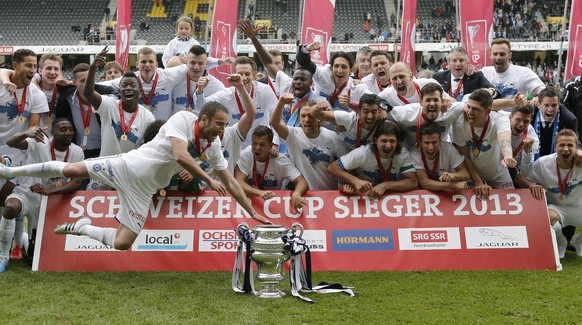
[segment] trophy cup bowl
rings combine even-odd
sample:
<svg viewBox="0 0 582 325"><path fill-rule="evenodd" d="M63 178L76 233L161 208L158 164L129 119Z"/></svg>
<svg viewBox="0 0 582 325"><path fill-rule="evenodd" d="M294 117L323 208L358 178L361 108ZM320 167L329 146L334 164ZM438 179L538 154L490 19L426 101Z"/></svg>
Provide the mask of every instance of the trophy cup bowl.
<svg viewBox="0 0 582 325"><path fill-rule="evenodd" d="M254 235L251 244L251 259L257 264L257 273L256 278L262 285L262 289L255 293L257 296L263 298L280 298L286 295L278 287L279 282L285 278L283 264L290 259L290 252L284 249L285 242L282 240L286 235L293 234L299 229L299 237L303 232L303 227L298 223L294 223L290 229L280 225L262 225L254 227L252 231Z"/></svg>

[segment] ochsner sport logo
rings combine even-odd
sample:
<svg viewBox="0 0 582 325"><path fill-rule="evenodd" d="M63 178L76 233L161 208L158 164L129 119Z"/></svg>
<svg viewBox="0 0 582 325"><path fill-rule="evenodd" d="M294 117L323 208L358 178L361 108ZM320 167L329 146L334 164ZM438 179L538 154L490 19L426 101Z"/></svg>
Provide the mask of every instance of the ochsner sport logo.
<svg viewBox="0 0 582 325"><path fill-rule="evenodd" d="M200 230L198 243L200 252L236 252L237 244L239 239L237 233L233 230L229 230L223 229L221 230Z"/></svg>
<svg viewBox="0 0 582 325"><path fill-rule="evenodd" d="M143 230L141 232L132 246L132 251L193 251L194 234L194 230Z"/></svg>
<svg viewBox="0 0 582 325"><path fill-rule="evenodd" d="M490 227L465 227L465 237L467 245L467 249L489 249L512 248L529 248L526 226L492 226Z"/></svg>

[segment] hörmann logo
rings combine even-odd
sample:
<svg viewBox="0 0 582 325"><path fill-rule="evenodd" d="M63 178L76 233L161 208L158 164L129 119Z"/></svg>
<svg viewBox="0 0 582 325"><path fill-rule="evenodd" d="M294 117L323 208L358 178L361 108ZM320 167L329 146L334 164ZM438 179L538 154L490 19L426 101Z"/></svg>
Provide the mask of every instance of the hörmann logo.
<svg viewBox="0 0 582 325"><path fill-rule="evenodd" d="M361 251L384 250L393 250L394 248L392 229L374 229L372 230L332 230L332 247L334 251Z"/></svg>
<svg viewBox="0 0 582 325"><path fill-rule="evenodd" d="M467 246L467 249L492 249L515 248L529 248L526 226L492 226L490 227L465 227L465 234Z"/></svg>
<svg viewBox="0 0 582 325"><path fill-rule="evenodd" d="M235 230L199 230L199 252L235 252L237 247L238 240L238 236Z"/></svg>
<svg viewBox="0 0 582 325"><path fill-rule="evenodd" d="M461 249L459 228L399 228L398 232L399 250L436 250L457 249Z"/></svg>
<svg viewBox="0 0 582 325"><path fill-rule="evenodd" d="M102 251L106 252L117 251L112 247L104 244L98 241L87 236L83 236L67 235L66 237L64 251Z"/></svg>
<svg viewBox="0 0 582 325"><path fill-rule="evenodd" d="M194 231L192 230L143 230L138 236L132 247L132 251L193 251Z"/></svg>

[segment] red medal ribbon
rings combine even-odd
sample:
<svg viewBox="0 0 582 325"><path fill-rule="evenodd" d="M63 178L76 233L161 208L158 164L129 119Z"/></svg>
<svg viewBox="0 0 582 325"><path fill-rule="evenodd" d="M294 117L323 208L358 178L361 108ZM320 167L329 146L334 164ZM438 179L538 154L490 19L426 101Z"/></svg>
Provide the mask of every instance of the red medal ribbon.
<svg viewBox="0 0 582 325"><path fill-rule="evenodd" d="M54 139L53 139L50 144L51 155L51 159L54 161L56 161L56 155L54 147ZM69 149L68 147L63 161L64 162L68 162L69 153Z"/></svg>
<svg viewBox="0 0 582 325"><path fill-rule="evenodd" d="M354 147L358 148L361 144L362 142L361 135L361 131L362 127L361 125L361 121L358 120L357 129L356 142L356 146ZM374 130L373 130L368 133L368 134L363 140L363 142L367 142L368 138L374 133Z"/></svg>
<svg viewBox="0 0 582 325"><path fill-rule="evenodd" d="M270 78L270 77L267 76L267 82L270 87L277 98L278 99L279 99L279 95L278 95L272 82Z"/></svg>
<svg viewBox="0 0 582 325"><path fill-rule="evenodd" d="M565 180L562 180L557 158L556 159L556 167L558 179L558 185L560 193L565 195L566 190L567 188L568 180L574 168L570 168L570 169L564 179Z"/></svg>
<svg viewBox="0 0 582 325"><path fill-rule="evenodd" d="M488 117L486 122L480 135L479 139L477 140L475 132L473 127L471 126L472 137L474 146L475 149L479 149L482 144L484 140L485 135L489 125L489 117Z"/></svg>
<svg viewBox="0 0 582 325"><path fill-rule="evenodd" d="M421 97L421 93L419 85L413 82L412 83L414 86L419 97ZM405 104L410 104L410 102L405 98L397 93L398 98Z"/></svg>
<svg viewBox="0 0 582 325"><path fill-rule="evenodd" d="M440 152L438 152L434 160L433 165L432 171L429 171L428 165L424 152L423 153L421 149L421 156L426 173L430 179L435 180L439 179L438 178L438 166L440 158Z"/></svg>
<svg viewBox="0 0 582 325"><path fill-rule="evenodd" d="M201 151L200 141L200 137L199 139L200 134L199 125L199 120L196 120L195 125L194 131L195 137L195 144L197 152L199 153L199 157L201 157L205 150L209 148L212 144L213 143L209 141L208 140L206 145Z"/></svg>
<svg viewBox="0 0 582 325"><path fill-rule="evenodd" d="M235 88L235 97L239 111L240 114L242 118L242 114L243 115L245 111L240 99L238 91ZM255 89L254 84L252 86L250 95L251 99L254 99L254 93Z"/></svg>
<svg viewBox="0 0 582 325"><path fill-rule="evenodd" d="M191 84L191 79L189 73L187 73L187 93L186 95L189 107L192 108L193 108L193 94L191 94L191 87L190 82Z"/></svg>
<svg viewBox="0 0 582 325"><path fill-rule="evenodd" d="M461 79L454 94L452 92L452 88L451 90L452 84L449 87L449 95L455 99L456 100L460 93L460 92L462 89L464 81L465 80Z"/></svg>
<svg viewBox="0 0 582 325"><path fill-rule="evenodd" d="M253 160L253 182L256 188L260 189L265 179L266 174L270 161L270 155L268 155L268 157L265 163L263 170L262 176L260 180L259 181L257 171L256 164L256 160Z"/></svg>
<svg viewBox="0 0 582 325"><path fill-rule="evenodd" d="M91 105L87 105L87 112L85 115L85 110L83 106L83 102L81 96L79 92L77 92L77 95L79 103L80 110L83 122L84 129L88 129L90 122L92 113L92 109Z"/></svg>
<svg viewBox="0 0 582 325"><path fill-rule="evenodd" d="M141 97L145 105L150 105L151 102L153 98L157 84L159 75L156 71L153 83L149 94L146 99L140 76L137 78L139 84Z"/></svg>
<svg viewBox="0 0 582 325"><path fill-rule="evenodd" d="M309 93L308 93L302 99L298 100L297 104L291 107L290 112L291 115L305 103L309 98Z"/></svg>
<svg viewBox="0 0 582 325"><path fill-rule="evenodd" d="M125 120L124 115L125 111L123 110L122 103L120 100L118 105L119 109L120 119L120 126L123 134L124 134L128 133L131 129L131 125L132 125L135 119L138 114L139 106L137 107L132 116L127 126L125 126Z"/></svg>
<svg viewBox="0 0 582 325"><path fill-rule="evenodd" d="M18 111L18 115L22 117L25 109L27 94L27 87L29 86L25 86L22 94L20 104L19 102L15 91L13 94L14 99L17 106Z"/></svg>
<svg viewBox="0 0 582 325"><path fill-rule="evenodd" d="M334 90L330 97L330 101L329 101L332 106L333 106L338 96L342 93L343 89L347 86L348 82L347 80L343 85L338 88Z"/></svg>
<svg viewBox="0 0 582 325"><path fill-rule="evenodd" d="M521 141L515 150L513 150L513 157L515 158L518 154L522 148L524 144L524 140L526 139L527 135L527 127L523 132Z"/></svg>
<svg viewBox="0 0 582 325"><path fill-rule="evenodd" d="M382 91L387 87L390 85L390 81L386 87L382 86L380 82L376 79L376 83L380 91Z"/></svg>
<svg viewBox="0 0 582 325"><path fill-rule="evenodd" d="M51 116L53 112L55 104L56 104L56 99L58 92L57 88L55 85L52 92L51 101L51 103L49 107L49 111L47 116ZM39 86L42 90L42 80L39 84Z"/></svg>
<svg viewBox="0 0 582 325"><path fill-rule="evenodd" d="M375 152L375 156L379 170L382 180L382 181L386 182L390 180L389 175L390 177L390 172L393 166L393 159L391 159L388 169L384 170L380 157L378 152Z"/></svg>

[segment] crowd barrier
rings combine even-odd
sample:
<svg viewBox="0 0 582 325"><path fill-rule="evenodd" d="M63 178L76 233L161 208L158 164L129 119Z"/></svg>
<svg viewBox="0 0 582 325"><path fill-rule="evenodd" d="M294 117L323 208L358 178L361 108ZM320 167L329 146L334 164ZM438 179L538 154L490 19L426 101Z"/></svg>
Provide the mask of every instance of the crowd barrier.
<svg viewBox="0 0 582 325"><path fill-rule="evenodd" d="M433 192L417 190L404 193L389 193L379 199L357 196L345 196L336 191L310 191L305 197L306 205L299 214L292 211L290 191L276 191L277 197L266 201L258 198L251 199L254 208L275 223L290 227L293 222L300 222L305 228L304 236L312 252L313 270L369 271L376 270L507 270L512 269L557 270L561 268L556 252L545 203L534 199L528 190L497 190L486 200L478 199L471 190L461 193L454 191ZM252 227L257 225L231 196L221 197L210 191L198 196L186 196L179 192L170 192L165 196L154 196L145 227L129 251L118 251L86 236L57 235L52 232L59 223L72 222L85 215L91 217L94 225L118 228L118 223L114 218L119 207L116 191L80 191L72 194L43 197L33 269L43 271L230 271L233 267L238 236L234 230L242 222L246 222Z"/></svg>

